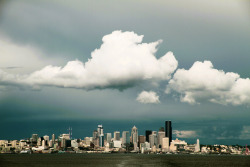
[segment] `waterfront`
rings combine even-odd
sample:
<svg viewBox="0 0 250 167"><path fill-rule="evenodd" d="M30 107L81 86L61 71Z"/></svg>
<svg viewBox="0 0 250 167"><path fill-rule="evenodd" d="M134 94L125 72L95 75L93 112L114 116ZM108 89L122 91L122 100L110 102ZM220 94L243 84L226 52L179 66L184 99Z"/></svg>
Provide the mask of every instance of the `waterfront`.
<svg viewBox="0 0 250 167"><path fill-rule="evenodd" d="M30 154L0 154L0 166L3 167L21 167L25 167L54 166L58 166L62 167L71 166L75 167L82 166L115 166L119 167L126 166L167 166L172 167L177 166L212 166L214 167L229 166L233 167L238 166L250 166L250 156L236 155L176 155L138 154Z"/></svg>

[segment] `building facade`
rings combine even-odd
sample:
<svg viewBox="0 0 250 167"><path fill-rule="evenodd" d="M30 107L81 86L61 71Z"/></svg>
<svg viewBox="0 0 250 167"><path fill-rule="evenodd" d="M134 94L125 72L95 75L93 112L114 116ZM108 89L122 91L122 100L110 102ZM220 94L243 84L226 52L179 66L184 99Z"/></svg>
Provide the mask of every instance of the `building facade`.
<svg viewBox="0 0 250 167"><path fill-rule="evenodd" d="M169 139L169 146L172 141L172 128L171 121L165 121L165 137L168 137Z"/></svg>

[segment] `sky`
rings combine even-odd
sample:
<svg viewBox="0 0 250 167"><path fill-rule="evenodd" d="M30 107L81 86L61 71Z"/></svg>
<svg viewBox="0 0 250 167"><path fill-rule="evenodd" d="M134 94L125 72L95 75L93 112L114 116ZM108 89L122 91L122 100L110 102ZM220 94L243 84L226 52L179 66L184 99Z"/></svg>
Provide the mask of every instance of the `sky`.
<svg viewBox="0 0 250 167"><path fill-rule="evenodd" d="M250 4L248 0L184 0L139 0L135 1L95 0L73 0L69 1L51 0L22 0L18 1L10 0L0 0L0 139L19 139L31 137L31 133L37 133L41 136L66 133L69 126L73 127L73 138L83 138L92 135L92 131L96 129L98 124L102 124L104 128L104 133L118 131L131 130L132 126L137 126L140 135L144 135L147 129L158 131L163 126L166 120L172 120L173 136L194 144L199 137L201 144L250 144L250 70L249 66L250 58Z"/></svg>

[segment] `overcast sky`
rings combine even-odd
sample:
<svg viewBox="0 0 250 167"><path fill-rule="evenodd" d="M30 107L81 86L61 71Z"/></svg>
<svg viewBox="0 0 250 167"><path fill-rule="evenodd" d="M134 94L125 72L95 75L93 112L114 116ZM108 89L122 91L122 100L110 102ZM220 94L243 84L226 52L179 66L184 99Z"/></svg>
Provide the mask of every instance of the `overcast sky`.
<svg viewBox="0 0 250 167"><path fill-rule="evenodd" d="M103 124L105 132L129 130L135 125L139 128L139 134L144 134L146 129L157 130L163 125L165 120L172 120L174 136L192 143L199 137L201 144L250 144L250 66L250 3L246 0L184 0L147 0L127 1L104 0L88 1L74 0L63 2L59 0L29 0L11 1L0 0L0 139L18 139L30 137L33 132L42 135L66 133L68 126L73 126L73 137L80 138L91 135L98 124Z"/></svg>

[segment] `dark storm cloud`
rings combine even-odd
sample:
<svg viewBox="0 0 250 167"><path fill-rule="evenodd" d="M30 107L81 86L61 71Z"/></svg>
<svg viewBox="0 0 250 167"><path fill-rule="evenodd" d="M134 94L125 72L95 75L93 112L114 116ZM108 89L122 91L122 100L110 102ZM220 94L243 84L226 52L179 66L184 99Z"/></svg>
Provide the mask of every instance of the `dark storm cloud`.
<svg viewBox="0 0 250 167"><path fill-rule="evenodd" d="M245 121L240 121L237 119L229 119L225 120L219 119L217 120L207 120L201 121L197 120L190 123L184 122L176 123L175 122L173 127L175 130L182 131L191 131L195 132L196 136L190 136L187 138L178 137L175 133L173 136L176 137L189 141L192 143L193 138L199 138L202 144L239 144L243 145L247 143L250 138L250 125L248 121L244 120Z"/></svg>
<svg viewBox="0 0 250 167"><path fill-rule="evenodd" d="M153 3L150 1L107 1L103 2L83 1L70 1L70 3L58 1L11 1L6 5L1 21L0 27L1 31L17 41L21 43L26 43L38 46L48 53L52 52L68 56L67 61L69 58L77 58L81 60L87 60L90 52L100 45L103 34L107 34L116 29L135 31L140 34L145 34L147 41L156 40L160 38L166 41L161 48L168 48L176 53L183 61L180 66L189 65L195 61L207 59L216 60L225 67L229 68L226 62L237 62L233 56L229 59L225 59L226 55L235 54L235 44L240 43L237 56L240 56L244 60L248 60L247 52L250 50L246 43L249 42L249 35L246 35L250 22L246 22L243 9L245 6L241 1L235 2L231 1L227 4L235 3L234 7L230 6L224 7L224 1L218 5L213 1L211 3L192 0L188 2L170 1L158 1ZM159 54L163 54L165 49L160 50ZM235 69L240 67L233 66ZM112 3L113 9L110 8ZM244 72L240 69L237 71ZM235 64L229 63L231 66ZM213 52L210 51L213 47Z"/></svg>

